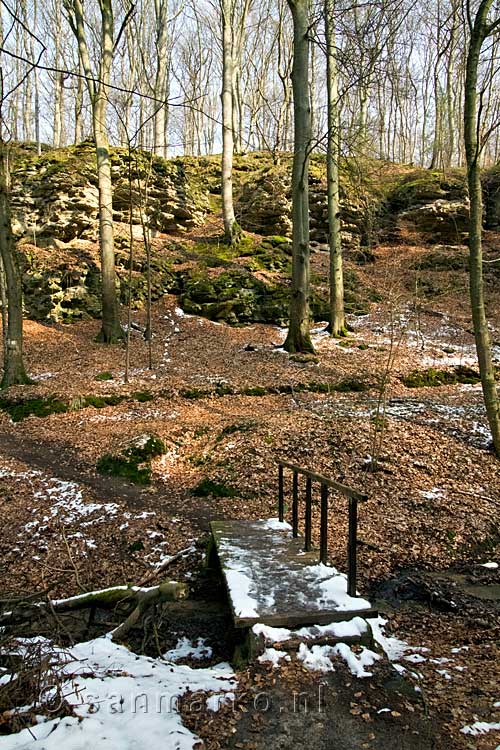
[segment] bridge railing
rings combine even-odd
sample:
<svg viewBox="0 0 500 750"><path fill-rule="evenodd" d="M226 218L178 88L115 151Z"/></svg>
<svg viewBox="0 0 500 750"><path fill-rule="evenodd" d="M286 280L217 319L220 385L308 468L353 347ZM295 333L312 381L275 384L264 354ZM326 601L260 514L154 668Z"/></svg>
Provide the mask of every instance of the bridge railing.
<svg viewBox="0 0 500 750"><path fill-rule="evenodd" d="M320 484L320 561L327 565L328 551L328 511L329 491L331 490L344 496L348 502L348 529L347 552L348 568L347 593L351 596L356 596L357 561L357 525L358 503L366 501L368 496L350 487L311 471L285 461L280 461L278 467L278 506L279 520L283 523L285 506L284 483L284 469L292 471L292 532L294 537L299 537L299 475L305 476L306 480L305 489L304 550L308 553L312 548L312 492L313 484Z"/></svg>

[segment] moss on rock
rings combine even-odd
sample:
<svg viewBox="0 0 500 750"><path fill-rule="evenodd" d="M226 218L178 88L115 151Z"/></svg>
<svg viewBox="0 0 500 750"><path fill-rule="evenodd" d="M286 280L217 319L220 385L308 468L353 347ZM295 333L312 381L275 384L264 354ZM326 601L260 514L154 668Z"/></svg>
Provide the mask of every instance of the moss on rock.
<svg viewBox="0 0 500 750"><path fill-rule="evenodd" d="M105 454L98 460L96 468L100 473L123 478L136 484L147 485L151 480L151 460L165 453L165 444L157 435L141 435L133 439L119 454Z"/></svg>
<svg viewBox="0 0 500 750"><path fill-rule="evenodd" d="M423 370L415 370L406 375L401 377L402 383L409 388L436 387L447 385L464 384L475 384L480 382L480 376L477 371L464 365L461 365L449 370L430 368Z"/></svg>

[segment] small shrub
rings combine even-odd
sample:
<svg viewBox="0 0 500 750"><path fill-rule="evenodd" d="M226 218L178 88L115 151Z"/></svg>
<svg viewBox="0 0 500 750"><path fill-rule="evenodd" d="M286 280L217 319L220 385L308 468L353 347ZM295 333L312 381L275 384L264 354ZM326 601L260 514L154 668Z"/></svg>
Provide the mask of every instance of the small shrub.
<svg viewBox="0 0 500 750"><path fill-rule="evenodd" d="M123 449L120 454L105 454L98 460L96 468L100 473L123 478L136 484L147 485L151 480L151 459L163 454L165 450L165 444L161 439L155 436L138 437L132 444Z"/></svg>
<svg viewBox="0 0 500 750"><path fill-rule="evenodd" d="M193 492L194 496L203 497L211 496L217 498L232 498L236 496L236 491L234 488L230 487L223 483L219 483L205 477L194 489Z"/></svg>
<svg viewBox="0 0 500 750"><path fill-rule="evenodd" d="M136 461L119 455L105 454L98 460L96 468L99 473L111 476L121 477L136 484L145 485L149 484L151 477L151 467L147 466L139 467Z"/></svg>

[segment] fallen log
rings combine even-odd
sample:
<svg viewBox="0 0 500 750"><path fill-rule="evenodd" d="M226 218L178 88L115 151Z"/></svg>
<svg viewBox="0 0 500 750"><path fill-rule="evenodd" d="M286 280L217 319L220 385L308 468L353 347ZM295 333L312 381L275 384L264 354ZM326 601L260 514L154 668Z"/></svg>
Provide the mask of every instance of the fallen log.
<svg viewBox="0 0 500 750"><path fill-rule="evenodd" d="M170 601L184 597L180 596L176 587L183 585L170 581L149 589L141 590L136 596L137 604L135 608L124 622L112 631L112 640L119 640L124 637L129 630L136 625L142 615L147 608L158 601Z"/></svg>
<svg viewBox="0 0 500 750"><path fill-rule="evenodd" d="M63 613L74 611L81 609L98 607L106 609L128 602L139 602L151 600L158 599L165 601L174 601L186 598L189 589L185 584L172 581L165 581L158 586L147 588L124 585L90 592L60 600L49 600L27 604L21 603L9 612L0 613L0 627L27 622L38 616Z"/></svg>

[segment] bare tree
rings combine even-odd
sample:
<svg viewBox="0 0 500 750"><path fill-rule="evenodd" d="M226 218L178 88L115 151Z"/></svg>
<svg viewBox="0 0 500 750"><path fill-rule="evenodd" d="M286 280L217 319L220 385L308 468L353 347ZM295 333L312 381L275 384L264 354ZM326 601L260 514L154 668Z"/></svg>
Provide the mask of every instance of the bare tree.
<svg viewBox="0 0 500 750"><path fill-rule="evenodd" d="M324 17L327 67L327 150L327 187L330 266L330 314L329 329L332 336L343 336L346 332L344 301L343 271L340 226L339 175L339 139L340 133L338 103L338 78L335 37L334 0L325 0L324 7Z"/></svg>
<svg viewBox="0 0 500 750"><path fill-rule="evenodd" d="M467 7L470 30L470 39L467 57L464 111L464 134L470 204L469 233L470 269L470 292L473 322L484 401L492 436L495 453L500 457L500 401L498 395L492 358L491 343L485 309L483 274L482 233L482 219L483 209L480 173L481 137L481 114L478 110L478 76L482 47L485 40L500 29L500 16L490 22L489 14L493 5L493 0L482 0L473 18L470 3Z"/></svg>
<svg viewBox="0 0 500 750"><path fill-rule="evenodd" d="M219 0L222 26L222 150L222 208L225 240L231 244L238 241L241 231L235 217L233 198L233 184L232 180L234 141L233 100L234 72L233 43L233 31L232 27L234 0Z"/></svg>
<svg viewBox="0 0 500 750"><path fill-rule="evenodd" d="M87 87L91 102L93 119L93 129L96 151L99 192L99 217L102 289L102 327L97 340L106 343L113 343L123 337L123 331L121 327L116 285L112 198L111 166L107 127L108 95L114 51L133 7L131 5L117 38L115 40L114 18L112 0L101 0L99 5L100 9L100 25L98 75L93 74L88 43L86 35L86 21L84 11L83 0L63 0L71 28L77 41L80 61L85 74Z"/></svg>
<svg viewBox="0 0 500 750"><path fill-rule="evenodd" d="M310 283L309 209L308 179L311 142L311 117L309 87L309 0L288 0L293 20L294 34L292 79L294 115L294 153L292 177L292 283L290 307L290 317L288 333L284 346L287 352L314 352L310 334L310 314L309 305Z"/></svg>

